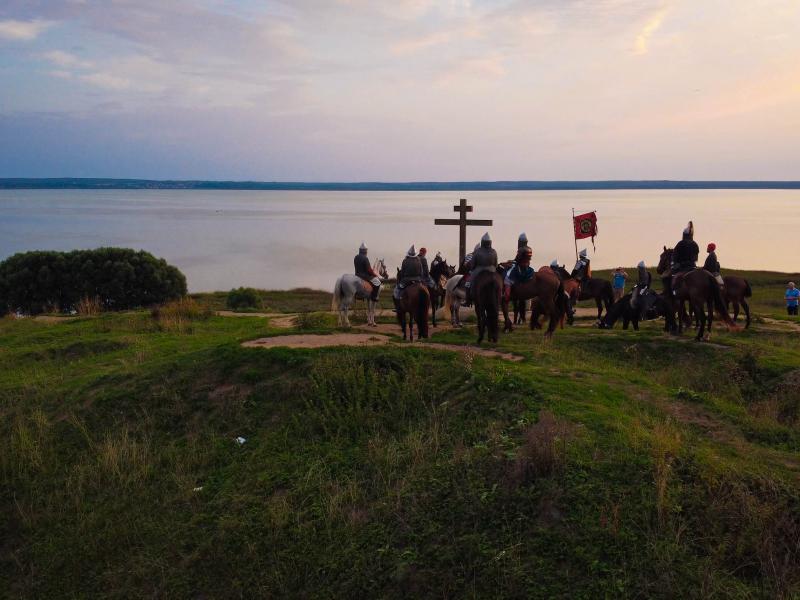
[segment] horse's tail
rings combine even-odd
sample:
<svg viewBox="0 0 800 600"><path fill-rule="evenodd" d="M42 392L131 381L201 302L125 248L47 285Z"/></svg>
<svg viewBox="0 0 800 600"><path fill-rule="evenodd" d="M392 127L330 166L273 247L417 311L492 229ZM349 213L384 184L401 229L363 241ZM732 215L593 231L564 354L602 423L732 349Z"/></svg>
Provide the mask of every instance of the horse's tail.
<svg viewBox="0 0 800 600"><path fill-rule="evenodd" d="M748 280L744 279L745 285L744 297L748 298L752 296L752 289L750 284Z"/></svg>
<svg viewBox="0 0 800 600"><path fill-rule="evenodd" d="M331 310L334 312L338 312L342 294L342 277L339 277L336 281L333 292L331 306Z"/></svg>
<svg viewBox="0 0 800 600"><path fill-rule="evenodd" d="M601 321L603 327L605 328L612 329L623 313L629 305L630 301L631 295L627 294L611 306L610 310L607 310L606 314Z"/></svg>
<svg viewBox="0 0 800 600"><path fill-rule="evenodd" d="M715 308L718 313L729 330L735 331L739 331L740 329L734 322L728 313L724 300L721 293L720 287L713 275L709 274L709 278L712 284L712 291Z"/></svg>
<svg viewBox="0 0 800 600"><path fill-rule="evenodd" d="M416 318L418 325L420 337L427 338L429 334L428 329L428 316L430 308L431 300L430 296L426 288L420 284L420 289L418 297Z"/></svg>

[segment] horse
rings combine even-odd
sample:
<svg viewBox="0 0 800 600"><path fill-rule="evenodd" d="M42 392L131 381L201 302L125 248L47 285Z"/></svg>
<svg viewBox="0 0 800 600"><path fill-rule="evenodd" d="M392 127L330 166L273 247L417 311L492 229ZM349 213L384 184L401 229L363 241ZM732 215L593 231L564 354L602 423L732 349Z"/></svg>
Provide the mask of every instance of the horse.
<svg viewBox="0 0 800 600"><path fill-rule="evenodd" d="M718 283L711 273L703 269L697 269L680 274L676 282L672 281L671 269L673 250L664 246L657 269L665 284L665 294L670 300L671 306L670 311L675 312L672 300L677 300L679 304L678 327L678 333L682 333L685 313L684 304L688 302L695 314L699 317L700 323L696 337L697 342L704 339L706 328L710 331L715 308L729 330L739 330L729 315Z"/></svg>
<svg viewBox="0 0 800 600"><path fill-rule="evenodd" d="M727 308L730 304L733 304L733 321L736 322L738 318L740 306L744 309L745 317L745 328L749 328L751 322L749 305L746 299L752 296L752 289L748 281L744 278L737 276L724 276L723 297Z"/></svg>
<svg viewBox="0 0 800 600"><path fill-rule="evenodd" d="M420 282L414 282L403 289L398 305L397 316L399 324L403 332L403 339L407 340L406 324L407 326L406 315L408 313L408 334L410 341L414 341L413 332L414 320L416 317L419 336L421 338L428 338L428 311L431 301L427 286Z"/></svg>
<svg viewBox="0 0 800 600"><path fill-rule="evenodd" d="M455 274L445 282L445 288L444 311L445 316L450 318L452 327L463 327L460 318L460 310L461 306L466 300L466 289L458 286L464 275L460 274Z"/></svg>
<svg viewBox="0 0 800 600"><path fill-rule="evenodd" d="M509 300L503 298L502 308L505 320L505 331L513 331L513 325L509 318L508 305L510 300L524 300L537 298L544 313L549 315L548 329L545 333L545 338L550 340L557 325L567 310L567 297L564 292L563 284L549 267L541 267L530 280L518 283L511 287ZM530 329L538 328L538 319L530 318Z"/></svg>
<svg viewBox="0 0 800 600"><path fill-rule="evenodd" d="M446 260L440 260L431 266L429 274L435 285L428 288L431 296L431 303L432 323L433 327L437 327L436 318L436 311L444 305L446 294L446 290L445 286L448 279L454 275L455 269L447 264Z"/></svg>
<svg viewBox="0 0 800 600"><path fill-rule="evenodd" d="M600 321L604 307L607 313L610 307L614 303L613 296L613 289L611 284L608 280L591 277L590 273L583 273L584 267L578 269L574 269L567 277L576 280L579 284L577 301L594 299L598 313L597 318ZM563 272L562 276L568 273L563 267L559 267L559 272Z"/></svg>
<svg viewBox="0 0 800 600"><path fill-rule="evenodd" d="M475 276L472 282L474 305L478 323L478 330L479 334L477 344L481 343L488 329L488 340L495 343L499 340L498 314L503 290L503 279L497 271L482 271ZM507 306L503 307L507 318Z"/></svg>
<svg viewBox="0 0 800 600"><path fill-rule="evenodd" d="M631 301L632 293L628 293L615 303L611 307L603 318L599 321L598 326L601 329L612 329L617 321L622 318L624 331L632 323L635 331L639 330L640 313L639 309L631 307ZM651 307L647 311L645 320L653 319L664 316L666 321L665 329L670 332L674 327L674 318L669 301L662 294L653 294L654 300ZM644 301L643 297L640 301Z"/></svg>
<svg viewBox="0 0 800 600"><path fill-rule="evenodd" d="M527 301L523 300L516 300L513 302L514 314L514 318L513 323L516 325L526 322ZM498 269L503 277L505 278L505 274L515 265L513 260L503 262L498 265Z"/></svg>
<svg viewBox="0 0 800 600"><path fill-rule="evenodd" d="M332 311L338 312L338 326L343 327L351 327L348 314L356 298L363 299L367 302L367 326L376 327L375 317L377 301L371 300L372 288L370 283L353 274L345 274L338 278L335 284L332 300ZM383 257L376 261L372 268L379 274L380 279L385 280L389 277Z"/></svg>

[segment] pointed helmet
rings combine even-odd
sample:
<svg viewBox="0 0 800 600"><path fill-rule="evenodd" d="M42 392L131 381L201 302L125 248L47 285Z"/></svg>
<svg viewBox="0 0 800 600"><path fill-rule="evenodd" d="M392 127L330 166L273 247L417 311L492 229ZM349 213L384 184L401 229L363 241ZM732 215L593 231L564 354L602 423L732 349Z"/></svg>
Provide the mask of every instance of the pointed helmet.
<svg viewBox="0 0 800 600"><path fill-rule="evenodd" d="M362 253L366 253L367 251L367 247L363 241L362 241L360 246L359 247L359 252Z"/></svg>
<svg viewBox="0 0 800 600"><path fill-rule="evenodd" d="M414 245L412 244L407 253L408 258L409 257L413 257L416 256L416 253Z"/></svg>
<svg viewBox="0 0 800 600"><path fill-rule="evenodd" d="M551 261L550 266L552 268L558 268L559 264L557 259L553 259L555 260Z"/></svg>
<svg viewBox="0 0 800 600"><path fill-rule="evenodd" d="M640 261L637 266L639 268L645 268L645 263L644 261Z"/></svg>
<svg viewBox="0 0 800 600"><path fill-rule="evenodd" d="M692 221L689 221L687 227L684 229L683 234L684 238L691 239L693 239L694 230L693 223Z"/></svg>
<svg viewBox="0 0 800 600"><path fill-rule="evenodd" d="M582 249L579 254L579 257L582 259L587 258L587 249Z"/></svg>

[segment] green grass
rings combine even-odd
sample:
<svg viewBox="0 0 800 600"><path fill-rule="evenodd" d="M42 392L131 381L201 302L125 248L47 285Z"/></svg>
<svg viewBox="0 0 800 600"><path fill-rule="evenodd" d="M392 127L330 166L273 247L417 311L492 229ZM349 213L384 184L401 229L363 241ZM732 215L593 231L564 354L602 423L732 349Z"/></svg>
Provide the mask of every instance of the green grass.
<svg viewBox="0 0 800 600"><path fill-rule="evenodd" d="M268 319L221 318L196 310L174 327L142 311L55 323L0 319L0 586L11 597L606 597L791 597L800 593L800 360L796 332L761 329L734 334L716 332L713 345L664 337L657 322L639 332L575 327L557 331L552 344L525 328L502 336L497 348L526 357L518 363L425 348L424 344L309 350L241 348L240 341L287 331L270 328ZM325 310L323 299L312 293L276 293L287 312ZM298 321L298 331L333 332L329 316L311 313ZM436 335L435 342L473 344L476 332L472 328Z"/></svg>

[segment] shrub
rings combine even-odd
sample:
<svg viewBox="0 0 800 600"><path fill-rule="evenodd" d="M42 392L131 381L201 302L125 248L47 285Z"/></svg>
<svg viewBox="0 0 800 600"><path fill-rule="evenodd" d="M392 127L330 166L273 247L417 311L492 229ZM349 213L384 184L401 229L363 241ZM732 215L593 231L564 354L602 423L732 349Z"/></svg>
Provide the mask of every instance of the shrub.
<svg viewBox="0 0 800 600"><path fill-rule="evenodd" d="M257 309L262 307L262 301L258 291L252 288L239 287L231 290L228 294L226 302L227 307L233 310L250 309Z"/></svg>
<svg viewBox="0 0 800 600"><path fill-rule="evenodd" d="M151 312L151 316L158 324L161 329L170 331L183 332L191 332L191 322L197 320L204 320L210 317L213 313L207 308L202 307L192 299L188 297L184 297L155 308Z"/></svg>
<svg viewBox="0 0 800 600"><path fill-rule="evenodd" d="M509 467L508 478L512 486L529 483L538 478L551 476L563 470L566 462L567 443L571 435L571 428L567 422L557 419L550 411L541 410L537 422L525 428L523 444L519 447L515 458Z"/></svg>
<svg viewBox="0 0 800 600"><path fill-rule="evenodd" d="M330 314L321 312L305 312L297 315L294 320L294 323L297 328L303 330L316 330L331 327L335 327L336 323L336 317Z"/></svg>
<svg viewBox="0 0 800 600"><path fill-rule="evenodd" d="M186 278L178 269L146 252L119 248L100 248L92 250L79 250L68 252L38 251L15 254L0 263L0 314L17 311L28 314L37 314L54 307L67 312L77 309L82 299L95 298L102 310L122 310L160 303L186 295Z"/></svg>

